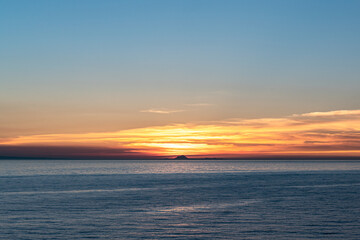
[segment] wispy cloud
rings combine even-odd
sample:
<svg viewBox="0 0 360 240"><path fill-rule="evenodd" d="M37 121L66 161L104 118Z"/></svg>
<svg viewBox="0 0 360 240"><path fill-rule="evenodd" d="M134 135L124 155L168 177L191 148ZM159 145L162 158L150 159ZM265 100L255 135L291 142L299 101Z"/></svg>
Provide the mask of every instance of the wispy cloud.
<svg viewBox="0 0 360 240"><path fill-rule="evenodd" d="M167 114L183 112L187 110L183 109L176 109L158 108L151 108L149 109L142 110L139 112L148 113L163 114ZM213 104L205 103L193 103L189 104L185 104L184 106L189 107L204 107L213 106Z"/></svg>
<svg viewBox="0 0 360 240"><path fill-rule="evenodd" d="M139 112L149 113L164 114L168 114L172 113L183 112L184 110L179 109L175 110L165 109L155 109L151 108L153 109L142 110Z"/></svg>
<svg viewBox="0 0 360 240"><path fill-rule="evenodd" d="M137 154L135 155L171 156L181 154L196 156L249 157L282 156L286 157L297 156L311 156L315 157L328 156L360 156L360 110L344 110L328 112L299 114L281 118L243 119L239 119L201 124L181 124L131 129L115 132L72 134L54 134L23 136L7 139L0 142L0 146L8 147L21 146L68 146L99 149L119 149L119 151L106 151L112 154L126 155ZM1 152L0 148L0 155L5 155Z"/></svg>
<svg viewBox="0 0 360 240"><path fill-rule="evenodd" d="M343 116L360 115L360 110L337 110L337 111L319 112L315 112L300 114L295 114L292 116L297 117L330 117Z"/></svg>

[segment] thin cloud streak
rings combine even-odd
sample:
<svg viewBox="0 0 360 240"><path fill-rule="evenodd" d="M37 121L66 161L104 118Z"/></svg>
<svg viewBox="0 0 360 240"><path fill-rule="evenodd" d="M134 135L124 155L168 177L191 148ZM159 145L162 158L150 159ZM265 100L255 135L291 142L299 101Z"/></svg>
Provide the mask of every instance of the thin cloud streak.
<svg viewBox="0 0 360 240"><path fill-rule="evenodd" d="M314 112L302 114L295 114L292 116L297 117L330 117L343 116L360 115L360 110L336 110L338 111L320 112Z"/></svg>
<svg viewBox="0 0 360 240"><path fill-rule="evenodd" d="M120 149L119 151L107 150L115 156L129 155L159 156L168 157L183 154L195 157L254 157L258 158L265 157L292 157L296 156L317 157L360 157L360 110L344 110L340 111L308 113L279 118L247 119L234 119L227 121L214 122L206 124L180 124L131 129L113 132L74 134L54 134L22 136L1 141L0 146L47 146L51 147L62 146L97 149ZM4 154L0 147L0 155L4 157Z"/></svg>
<svg viewBox="0 0 360 240"><path fill-rule="evenodd" d="M185 110L176 110L160 109L148 109L146 110L142 110L139 112L150 113L165 114L175 113L179 112L183 112Z"/></svg>

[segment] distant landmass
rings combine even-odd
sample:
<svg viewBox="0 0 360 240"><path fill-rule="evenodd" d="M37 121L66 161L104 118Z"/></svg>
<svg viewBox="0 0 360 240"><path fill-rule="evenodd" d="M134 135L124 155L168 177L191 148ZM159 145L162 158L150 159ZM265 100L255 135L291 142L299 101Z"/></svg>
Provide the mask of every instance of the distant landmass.
<svg viewBox="0 0 360 240"><path fill-rule="evenodd" d="M184 155L179 155L181 156L178 156L174 159L177 160L185 160L189 158Z"/></svg>

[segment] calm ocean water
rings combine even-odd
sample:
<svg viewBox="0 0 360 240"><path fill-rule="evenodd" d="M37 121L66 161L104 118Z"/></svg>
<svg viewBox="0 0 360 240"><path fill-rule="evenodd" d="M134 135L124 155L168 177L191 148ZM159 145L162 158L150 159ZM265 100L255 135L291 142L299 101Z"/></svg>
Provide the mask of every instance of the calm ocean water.
<svg viewBox="0 0 360 240"><path fill-rule="evenodd" d="M58 161L36 160L13 161L3 160L0 164L0 239L208 239L360 239L360 161L99 161Z"/></svg>

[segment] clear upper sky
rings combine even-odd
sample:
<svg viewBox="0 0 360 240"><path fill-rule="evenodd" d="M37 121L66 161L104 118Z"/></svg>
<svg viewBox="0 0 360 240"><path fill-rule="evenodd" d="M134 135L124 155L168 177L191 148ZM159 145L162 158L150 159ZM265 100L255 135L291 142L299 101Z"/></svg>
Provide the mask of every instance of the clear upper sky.
<svg viewBox="0 0 360 240"><path fill-rule="evenodd" d="M238 1L223 0L141 1L43 0L0 0L0 137L48 133L74 133L108 131L167 124L217 121L232 118L251 118L280 117L309 112L359 109L360 75L360 1L306 0L258 0Z"/></svg>

